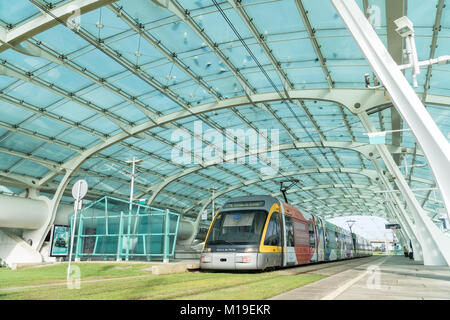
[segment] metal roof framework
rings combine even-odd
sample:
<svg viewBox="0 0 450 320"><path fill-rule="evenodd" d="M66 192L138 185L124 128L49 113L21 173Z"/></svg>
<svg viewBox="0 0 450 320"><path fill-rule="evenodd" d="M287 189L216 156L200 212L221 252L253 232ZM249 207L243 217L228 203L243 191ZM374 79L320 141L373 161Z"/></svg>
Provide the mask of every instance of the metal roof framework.
<svg viewBox="0 0 450 320"><path fill-rule="evenodd" d="M368 143L364 128L357 115L366 111L378 131L408 128L399 119L384 92L364 89L364 74L372 71L330 3L282 0L223 1L218 3L222 12L210 1L143 1L20 1L12 3L1 2L0 7L0 181L16 195L31 187L51 196L60 191L63 201L70 201L62 193L68 183L79 178L88 180L93 198L106 193L125 198L129 191L129 179L122 174L127 165L125 161L135 156L145 159L136 186L136 197L149 196L153 205L170 207L193 217L209 203L211 186L217 187L217 203L222 203L229 197L253 194L279 194L279 179L294 178L299 179L298 187L288 194L291 202L303 209L325 215L362 212L384 215L382 195L372 194L373 202L367 200L367 190L380 190L373 161L379 161L376 149ZM235 144L247 152L244 163L222 163L207 165L201 162L195 150L191 150L193 164L179 164L171 161L171 153L177 145L171 138L173 132L180 129L193 136L194 143L216 148L211 141L195 134L195 121L201 121L203 130L214 129L230 142L226 129L266 130L277 129L279 133L280 166L276 175L268 179L259 173L267 162L260 154L255 154L256 163L250 163L251 146L246 141ZM450 12L443 0L422 2L409 0L402 8L415 23L420 57L426 59L450 52L449 25L445 18ZM448 66L428 66L422 77L417 93L444 134L450 131ZM426 161L412 134L405 132L387 137L387 146L399 165L407 163L405 174L411 189L434 188L435 183ZM386 12L392 12L392 1L365 1L357 1L364 12L380 12L374 19L375 30L392 52L398 51ZM443 206L439 191L415 191L425 210L435 219ZM62 23L73 15L75 7L81 12L79 30L72 30ZM263 135L262 140L271 145L271 137ZM372 173L370 178L352 170Z"/></svg>

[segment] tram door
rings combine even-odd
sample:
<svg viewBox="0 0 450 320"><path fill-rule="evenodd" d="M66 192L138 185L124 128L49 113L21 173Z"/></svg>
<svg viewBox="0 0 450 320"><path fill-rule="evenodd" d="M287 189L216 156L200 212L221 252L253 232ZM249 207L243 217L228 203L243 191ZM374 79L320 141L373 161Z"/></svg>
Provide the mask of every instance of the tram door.
<svg viewBox="0 0 450 320"><path fill-rule="evenodd" d="M275 211L270 215L264 238L263 246L260 247L261 253L265 253L266 267L281 266L282 258L282 245L281 224L279 212Z"/></svg>
<svg viewBox="0 0 450 320"><path fill-rule="evenodd" d="M285 261L285 265L294 265L298 264L298 263L295 251L295 245L294 230L293 221L292 217L286 215L284 216L285 220L285 225L286 243L284 249L285 250L284 257Z"/></svg>

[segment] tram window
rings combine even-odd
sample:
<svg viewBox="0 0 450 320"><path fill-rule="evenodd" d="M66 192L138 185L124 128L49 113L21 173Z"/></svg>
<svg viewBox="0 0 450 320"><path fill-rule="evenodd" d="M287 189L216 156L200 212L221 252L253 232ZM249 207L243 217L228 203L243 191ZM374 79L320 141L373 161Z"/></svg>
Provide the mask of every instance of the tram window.
<svg viewBox="0 0 450 320"><path fill-rule="evenodd" d="M264 245L275 246L279 246L281 242L280 231L280 222L279 218L278 213L273 213L270 219L266 233L266 236L264 241Z"/></svg>
<svg viewBox="0 0 450 320"><path fill-rule="evenodd" d="M295 245L294 234L294 230L292 217L288 216L285 217L286 227L286 234L287 242L286 246L289 247L294 247Z"/></svg>
<svg viewBox="0 0 450 320"><path fill-rule="evenodd" d="M330 230L327 230L328 247L331 249L335 248L336 247L335 244L336 239L335 237L335 233Z"/></svg>
<svg viewBox="0 0 450 320"><path fill-rule="evenodd" d="M315 237L313 224L309 224L309 238L310 248L315 248Z"/></svg>

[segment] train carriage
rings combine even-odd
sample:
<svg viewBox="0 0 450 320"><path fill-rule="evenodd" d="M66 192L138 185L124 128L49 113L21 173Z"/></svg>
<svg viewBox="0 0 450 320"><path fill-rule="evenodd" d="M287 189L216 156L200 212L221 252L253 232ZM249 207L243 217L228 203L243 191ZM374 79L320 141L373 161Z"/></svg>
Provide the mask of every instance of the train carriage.
<svg viewBox="0 0 450 320"><path fill-rule="evenodd" d="M311 263L354 258L371 254L370 243L366 240L360 237L321 219L320 217L300 212L298 209L271 196L251 196L231 199L224 204L223 208L216 213L207 234L201 256L200 268L205 269L230 270L262 270L270 268L301 265Z"/></svg>

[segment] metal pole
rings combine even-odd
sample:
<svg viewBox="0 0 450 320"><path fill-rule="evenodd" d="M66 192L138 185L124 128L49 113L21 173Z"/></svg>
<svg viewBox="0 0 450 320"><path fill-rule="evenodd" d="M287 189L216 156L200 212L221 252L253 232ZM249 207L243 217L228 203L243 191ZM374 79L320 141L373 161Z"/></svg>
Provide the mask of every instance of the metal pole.
<svg viewBox="0 0 450 320"><path fill-rule="evenodd" d="M136 159L137 158L133 157L132 164L131 183L130 196L129 205L128 220L127 237L126 258L125 260L128 261L129 259L130 236L131 228L131 218L133 201L134 189L135 166L136 163Z"/></svg>
<svg viewBox="0 0 450 320"><path fill-rule="evenodd" d="M215 187L211 187L210 189L212 192L212 197L211 201L212 207L212 217L211 222L214 218L215 210L215 190L217 190L217 188Z"/></svg>
<svg viewBox="0 0 450 320"><path fill-rule="evenodd" d="M168 209L166 209L165 219L165 223L164 242L164 256L163 261L164 263L168 263L169 261L169 247L170 241L169 237L170 229L170 214Z"/></svg>
<svg viewBox="0 0 450 320"><path fill-rule="evenodd" d="M109 226L108 211L108 197L105 197L105 209L106 225L106 229L105 227L106 235L110 234L109 233L109 229L108 224Z"/></svg>
<svg viewBox="0 0 450 320"><path fill-rule="evenodd" d="M116 260L119 261L122 259L120 257L122 253L122 241L123 217L123 211L120 212L119 229L118 246L117 251L117 255Z"/></svg>
<svg viewBox="0 0 450 320"><path fill-rule="evenodd" d="M214 217L215 205L215 197L214 199L215 195L215 191L213 188L212 193L212 218Z"/></svg>
<svg viewBox="0 0 450 320"><path fill-rule="evenodd" d="M74 210L75 208L73 219L72 227L71 246L70 250L68 267L67 272L67 280L69 280L70 274L71 264L73 249L73 245L75 233L76 220L80 198L81 186L78 190L77 198L75 200L75 205Z"/></svg>
<svg viewBox="0 0 450 320"><path fill-rule="evenodd" d="M75 256L75 261L79 261L79 256L81 251L82 241L83 223L83 215L81 212L80 217L80 221L78 229L78 231L77 246Z"/></svg>

